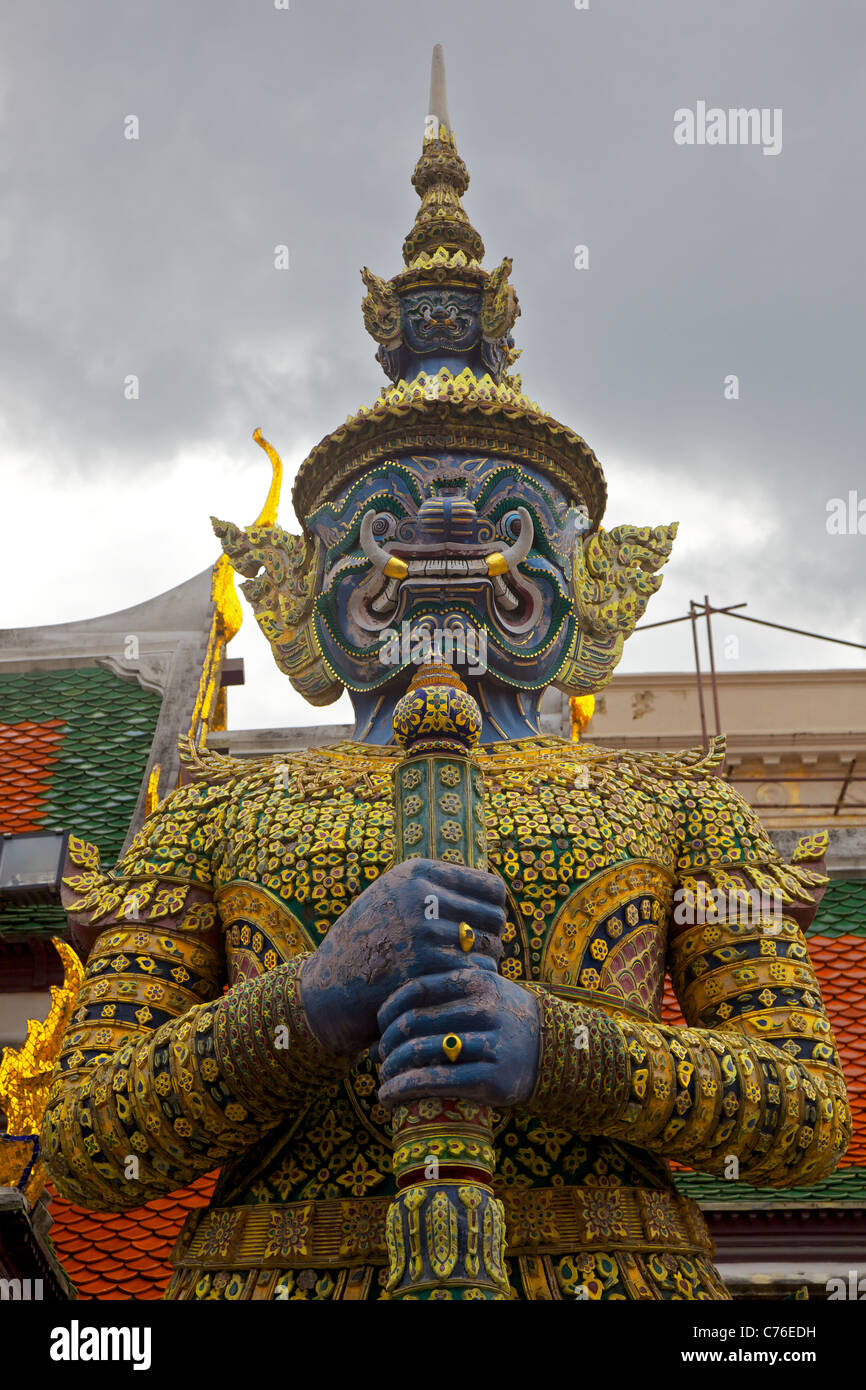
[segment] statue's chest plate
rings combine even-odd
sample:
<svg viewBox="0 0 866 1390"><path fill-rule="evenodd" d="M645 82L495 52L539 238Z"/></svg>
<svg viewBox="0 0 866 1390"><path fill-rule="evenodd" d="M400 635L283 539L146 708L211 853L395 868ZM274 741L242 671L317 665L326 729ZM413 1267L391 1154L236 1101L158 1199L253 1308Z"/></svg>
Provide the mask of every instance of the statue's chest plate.
<svg viewBox="0 0 866 1390"><path fill-rule="evenodd" d="M508 912L501 971L514 980L544 981L572 996L611 1009L619 1007L655 1014L663 975L667 918L674 878L677 803L664 789L627 786L605 769L591 768L588 776L576 777L574 764L547 759L549 767L501 766L491 757L483 768L489 865L506 883ZM269 783L238 797L225 817L216 867L216 895L224 927L230 979L257 973L302 950L314 949L350 902L394 862L391 768L380 765L350 784L321 786L309 774L303 796ZM378 1101L378 1073L373 1059L363 1056L340 1087L320 1098L304 1125L267 1163L246 1199L282 1201L323 1196L369 1195L390 1190L390 1135L388 1117ZM537 1121L511 1117L503 1164L531 1184L550 1174L552 1159L536 1136ZM569 1180L598 1157L585 1140L575 1140L580 1152L556 1147L573 1142L566 1133L550 1131L557 1154L568 1163Z"/></svg>
<svg viewBox="0 0 866 1390"><path fill-rule="evenodd" d="M667 917L673 889L673 805L636 787L623 788L599 768L576 778L574 763L526 767L497 768L493 759L485 771L489 867L504 879L509 895L502 972L513 979L537 980L622 1001L654 1013L661 991ZM226 818L217 889L234 975L250 974L300 950L314 948L351 901L393 863L394 846L390 767L350 788L311 785L303 799L275 784L242 799ZM241 885L255 885L264 892L247 902Z"/></svg>
<svg viewBox="0 0 866 1390"><path fill-rule="evenodd" d="M664 979L667 921L675 880L656 864L638 860L605 869L568 897L554 919L547 936L541 978L550 985L596 993L659 1017Z"/></svg>
<svg viewBox="0 0 866 1390"><path fill-rule="evenodd" d="M673 806L640 790L612 785L603 774L575 780L573 766L569 776L541 784L508 779L488 797L488 834L491 844L490 865L505 879L516 925L525 945L522 975L529 979L609 998L655 1013L662 989L668 912L673 891ZM506 959L502 971L520 979Z"/></svg>

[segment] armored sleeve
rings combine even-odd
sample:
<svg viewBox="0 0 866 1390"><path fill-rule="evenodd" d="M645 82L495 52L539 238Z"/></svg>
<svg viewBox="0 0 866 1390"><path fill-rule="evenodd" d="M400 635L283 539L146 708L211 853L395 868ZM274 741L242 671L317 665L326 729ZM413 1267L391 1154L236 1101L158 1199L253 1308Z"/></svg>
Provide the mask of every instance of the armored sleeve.
<svg viewBox="0 0 866 1390"><path fill-rule="evenodd" d="M530 1108L557 1115L578 1128L621 1139L709 1174L731 1176L730 1159L736 1158L735 1174L754 1186L784 1187L815 1182L833 1170L849 1143L851 1120L835 1043L803 934L815 913L826 878L818 871L827 836L800 841L792 864L783 864L749 806L730 788L716 780L707 793L718 809L712 826L695 825L679 847L678 872L668 939L668 968L687 1026L673 1027L567 1000L539 988L543 1022L539 1077ZM727 830L730 817L737 818L739 851ZM698 787L691 805L701 805Z"/></svg>
<svg viewBox="0 0 866 1390"><path fill-rule="evenodd" d="M305 953L279 962L263 974L225 989L222 936L208 864L210 849L219 836L224 793L193 785L174 792L149 819L114 873L102 873L96 848L72 837L64 881L64 901L78 946L93 943L79 997L61 1048L43 1122L42 1149L50 1176L64 1197L89 1207L119 1211L183 1186L257 1140L347 1064L325 1053L310 1031L299 997L299 974Z"/></svg>

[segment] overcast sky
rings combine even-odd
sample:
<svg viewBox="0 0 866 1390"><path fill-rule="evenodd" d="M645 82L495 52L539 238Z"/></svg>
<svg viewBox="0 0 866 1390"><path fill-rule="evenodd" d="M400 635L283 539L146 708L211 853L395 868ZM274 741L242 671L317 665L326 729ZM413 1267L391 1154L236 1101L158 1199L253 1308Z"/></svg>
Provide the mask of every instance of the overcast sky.
<svg viewBox="0 0 866 1390"><path fill-rule="evenodd" d="M408 178L421 147L432 44L445 45L450 114L472 180L464 205L486 243L488 268L510 254L523 313L515 328L525 391L592 444L609 479L607 526L681 520L680 537L646 621L674 616L706 592L718 605L746 600L753 615L866 643L866 535L828 535L827 502L855 490L864 503L864 167L866 10L854 0L727 0L593 0L584 12L568 0L439 0L435 7L408 0L292 0L288 11L267 0L5 1L0 25L0 469L2 476L1 628L74 620L129 606L182 582L217 557L209 514L248 524L261 508L270 467L250 436L258 425L283 456L289 481L308 450L384 384L360 315L362 264L387 277L401 269L401 245L419 204ZM291 691L250 614L229 652L246 658L247 687L229 692L234 727L348 720L348 700L318 713ZM782 151L766 156L760 146L675 144L674 112L698 107L781 109ZM865 653L716 619L719 642L736 632L741 648L721 669L863 665ZM683 669L693 660L684 625L632 637L621 670ZM274 269L276 245L290 247L290 269ZM124 378L139 376L140 399L124 399ZM589 247L589 269L574 269L575 245ZM739 377L739 400L724 399L727 375ZM280 521L295 529L287 484ZM139 140L123 138L128 116L138 117Z"/></svg>

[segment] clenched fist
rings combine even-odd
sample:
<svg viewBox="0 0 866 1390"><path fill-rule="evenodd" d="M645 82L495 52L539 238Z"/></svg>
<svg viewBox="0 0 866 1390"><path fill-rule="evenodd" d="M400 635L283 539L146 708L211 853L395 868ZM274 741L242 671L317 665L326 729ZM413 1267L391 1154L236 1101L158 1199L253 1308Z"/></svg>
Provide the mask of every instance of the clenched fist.
<svg viewBox="0 0 866 1390"><path fill-rule="evenodd" d="M424 976L463 971L486 971L494 974L502 952L501 935L505 925L505 890L502 881L487 872L423 859L412 859L393 867L370 885L339 917L313 955L303 965L300 980L302 1002L311 1027L323 1047L337 1055L352 1056L371 1046L379 1038L378 1012L387 999L408 982ZM460 946L460 923L467 923L475 934L469 951Z"/></svg>
<svg viewBox="0 0 866 1390"><path fill-rule="evenodd" d="M399 988L379 1012L381 1077L379 1100L387 1108L434 1095L457 1096L498 1107L514 1107L529 1099L537 1081L541 1033L539 1002L533 992L492 972L475 969L419 978ZM462 1047L453 1064L444 1052L443 1039L457 1035Z"/></svg>

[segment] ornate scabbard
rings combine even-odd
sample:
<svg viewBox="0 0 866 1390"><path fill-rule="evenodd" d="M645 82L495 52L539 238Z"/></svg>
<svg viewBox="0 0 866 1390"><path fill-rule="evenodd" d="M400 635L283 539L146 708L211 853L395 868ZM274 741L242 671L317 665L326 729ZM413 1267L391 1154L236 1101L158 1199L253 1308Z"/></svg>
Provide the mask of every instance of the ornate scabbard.
<svg viewBox="0 0 866 1390"><path fill-rule="evenodd" d="M387 1288L392 1298L503 1299L510 1294L504 1263L505 1235L504 1210L491 1188L495 1159L490 1107L455 1098L430 1097L396 1108L392 1116L394 1171L399 1191L388 1212L386 1231L390 1267ZM394 713L395 736L406 753L394 771L395 863L418 856L483 869L487 868L483 777L471 755L480 733L482 714L451 666L426 666L418 672Z"/></svg>

